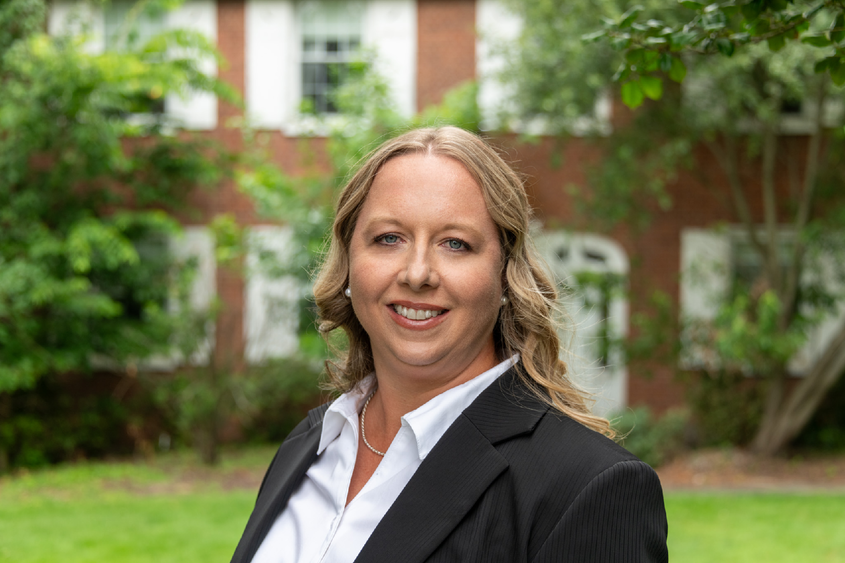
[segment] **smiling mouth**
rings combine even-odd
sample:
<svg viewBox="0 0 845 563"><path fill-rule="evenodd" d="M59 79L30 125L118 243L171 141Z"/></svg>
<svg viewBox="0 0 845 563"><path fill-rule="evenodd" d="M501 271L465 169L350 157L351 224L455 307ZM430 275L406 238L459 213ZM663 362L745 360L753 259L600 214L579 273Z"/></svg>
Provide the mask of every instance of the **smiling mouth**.
<svg viewBox="0 0 845 563"><path fill-rule="evenodd" d="M446 312L446 309L434 310L413 309L399 305L393 305L394 311L401 316L411 320L424 320L432 318Z"/></svg>

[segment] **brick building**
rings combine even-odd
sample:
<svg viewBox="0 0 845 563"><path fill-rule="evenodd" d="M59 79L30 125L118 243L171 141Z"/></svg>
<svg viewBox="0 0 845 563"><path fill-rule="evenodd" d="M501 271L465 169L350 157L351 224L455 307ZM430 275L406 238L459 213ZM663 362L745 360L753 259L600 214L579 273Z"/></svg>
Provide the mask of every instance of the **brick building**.
<svg viewBox="0 0 845 563"><path fill-rule="evenodd" d="M223 68L207 67L239 91L245 101L245 117L269 135L272 158L286 170L297 171L300 139L311 124L297 112L304 99L321 111L332 111L326 94L334 79L326 70L328 64L342 63L360 46L374 50L379 71L388 78L398 107L408 116L441 99L446 91L468 80L479 80L481 110L491 116L504 91L491 77L499 62L490 46L519 32L519 22L507 13L498 0L361 0L337 3L289 0L188 0L164 22L147 22L147 26L172 25L198 29L214 40L228 64ZM735 222L728 209L707 189L709 180L684 173L671 189L675 207L669 212L658 212L647 231L635 235L621 228L609 235L590 232L588 220L576 220L574 206L564 187L572 183L585 184L586 165L599 161L596 145L575 137L560 149L548 138L535 145L521 144L511 135L496 138L516 167L528 177L528 191L543 226L538 239L554 272L562 279L581 269L627 276L633 303L618 297L596 309L585 306L582 298L574 297L569 307L580 329L576 342L578 373L587 374L586 385L602 388L601 411L645 404L658 411L683 402L683 391L668 366L656 366L649 378L611 360L605 370L592 369L595 357L588 343L603 322L611 333L625 335L630 313L653 290L664 290L688 310L706 315L708 307L698 289L681 283L681 269L703 255L728 264L733 256L730 236L710 229L714 224ZM184 251L200 255L205 286L198 289L200 302L217 292L227 305L217 327L218 346L244 353L248 361L290 353L296 346L293 326L273 322L265 313L267 297L283 298L291 289L282 282L242 278L214 265L211 240L200 219L189 226ZM244 117L242 111L206 95L187 100L168 99L165 109L190 129L201 130L234 148L241 142L239 133L225 126L230 119ZM206 218L226 211L280 248L284 246L285 229L257 216L249 200L230 184L213 193L198 194L194 202ZM112 17L86 7L93 50L107 48ZM592 117L610 134L615 121L625 118L623 109L599 99ZM48 26L53 33L62 29L76 4L69 0L54 1ZM562 166L552 166L552 152L560 150ZM697 156L707 168L707 154ZM576 224L577 232L559 227Z"/></svg>

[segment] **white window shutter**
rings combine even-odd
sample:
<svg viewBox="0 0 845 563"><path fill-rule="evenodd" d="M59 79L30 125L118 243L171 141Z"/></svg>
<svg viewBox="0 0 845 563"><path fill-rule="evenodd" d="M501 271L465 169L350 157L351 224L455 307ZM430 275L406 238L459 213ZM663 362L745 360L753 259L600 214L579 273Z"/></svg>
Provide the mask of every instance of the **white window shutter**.
<svg viewBox="0 0 845 563"><path fill-rule="evenodd" d="M255 127L270 129L280 129L293 119L299 96L297 65L298 57L294 54L298 36L293 2L289 0L246 0L245 41L245 80L247 116Z"/></svg>
<svg viewBox="0 0 845 563"><path fill-rule="evenodd" d="M522 21L519 15L510 10L503 0L478 0L476 11L476 71L479 86L478 101L482 117L482 128L486 130L495 129L501 126L496 113L505 108L505 103L511 94L511 88L500 81L497 75L504 70L505 59L501 49L517 40L522 30Z"/></svg>
<svg viewBox="0 0 845 563"><path fill-rule="evenodd" d="M363 43L366 48L375 48L377 60L377 71L388 80L394 100L401 114L408 117L416 114L417 31L417 13L415 0L372 0L368 2L363 34Z"/></svg>
<svg viewBox="0 0 845 563"><path fill-rule="evenodd" d="M275 277L266 274L259 259L260 255L269 253L278 264L289 262L292 239L292 228L266 225L251 227L247 234L248 247L247 260L248 275L245 288L244 303L244 319L245 357L248 362L254 364L270 358L286 357L295 353L299 346L297 332L299 320L297 306L298 300L303 291L302 284L291 276Z"/></svg>
<svg viewBox="0 0 845 563"><path fill-rule="evenodd" d="M193 130L211 130L217 128L217 97L211 92L189 92L182 96L176 95L171 95L166 98L165 105L167 114L176 120L180 127ZM217 8L215 0L187 0L182 6L168 14L168 27L186 29L201 33L216 44L217 30ZM216 60L209 57L201 61L199 66L202 71L213 76L217 74Z"/></svg>
<svg viewBox="0 0 845 563"><path fill-rule="evenodd" d="M686 317L694 319L709 320L714 318L718 308L727 296L731 273L730 269L731 251L730 235L726 232L697 228L685 228L681 234L681 274L680 301L682 314Z"/></svg>
<svg viewBox="0 0 845 563"><path fill-rule="evenodd" d="M100 6L87 2L77 2L70 0L56 0L50 5L47 25L48 33L53 36L65 34L71 34L75 35L84 33L89 37L84 48L90 54L102 53L105 48L105 24L102 10Z"/></svg>

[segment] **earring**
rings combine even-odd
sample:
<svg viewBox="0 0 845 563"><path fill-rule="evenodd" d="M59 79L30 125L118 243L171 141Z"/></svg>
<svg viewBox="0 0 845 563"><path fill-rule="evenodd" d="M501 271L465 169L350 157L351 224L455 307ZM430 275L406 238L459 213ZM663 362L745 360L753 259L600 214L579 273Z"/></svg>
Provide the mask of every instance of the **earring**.
<svg viewBox="0 0 845 563"><path fill-rule="evenodd" d="M351 291L350 287L347 287L344 291L344 296L345 294L346 298L351 298Z"/></svg>
<svg viewBox="0 0 845 563"><path fill-rule="evenodd" d="M505 295L503 295L501 299L501 305L503 306L507 305L507 304L509 301L508 297Z"/></svg>

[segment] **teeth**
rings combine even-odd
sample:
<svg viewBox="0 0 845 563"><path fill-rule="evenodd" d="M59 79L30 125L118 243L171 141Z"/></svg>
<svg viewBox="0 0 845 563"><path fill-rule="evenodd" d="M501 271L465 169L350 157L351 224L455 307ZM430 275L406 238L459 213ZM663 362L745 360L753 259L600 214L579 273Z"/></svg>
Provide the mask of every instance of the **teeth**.
<svg viewBox="0 0 845 563"><path fill-rule="evenodd" d="M394 310L400 315L412 320L423 320L435 317L443 312L440 310L416 310L398 305L394 305Z"/></svg>

